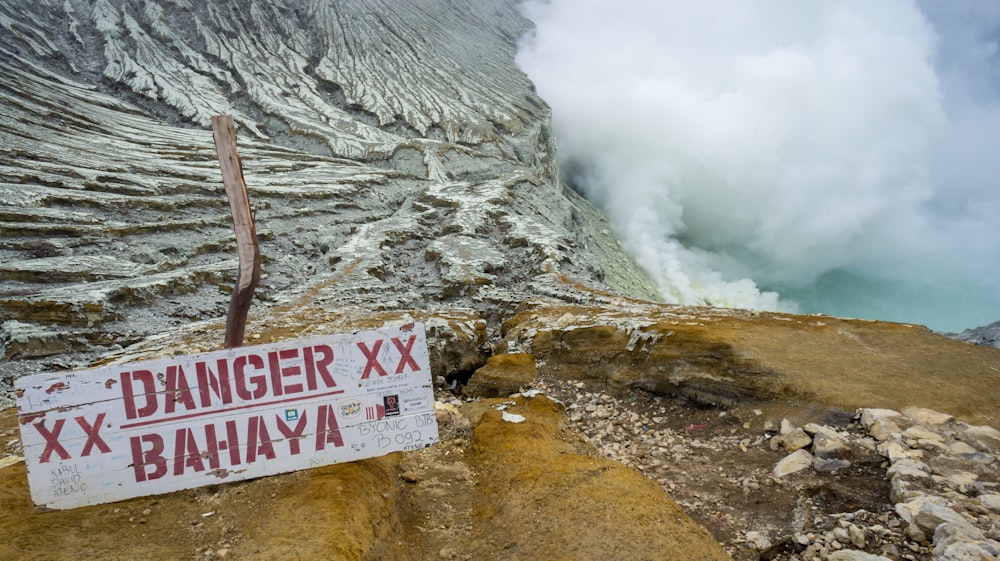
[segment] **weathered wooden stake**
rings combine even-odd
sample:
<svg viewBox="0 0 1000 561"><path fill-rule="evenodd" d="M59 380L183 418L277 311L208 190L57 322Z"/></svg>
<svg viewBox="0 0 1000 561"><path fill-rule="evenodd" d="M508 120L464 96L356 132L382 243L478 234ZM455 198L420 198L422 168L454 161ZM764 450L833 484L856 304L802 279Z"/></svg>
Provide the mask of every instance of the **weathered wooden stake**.
<svg viewBox="0 0 1000 561"><path fill-rule="evenodd" d="M227 318L224 344L225 348L240 347L243 342L247 316L260 275L259 247L243 174L242 163L236 148L236 135L234 121L230 115L214 115L212 119L212 129L225 188L229 201L234 224L239 260L239 266L236 283L233 291Z"/></svg>

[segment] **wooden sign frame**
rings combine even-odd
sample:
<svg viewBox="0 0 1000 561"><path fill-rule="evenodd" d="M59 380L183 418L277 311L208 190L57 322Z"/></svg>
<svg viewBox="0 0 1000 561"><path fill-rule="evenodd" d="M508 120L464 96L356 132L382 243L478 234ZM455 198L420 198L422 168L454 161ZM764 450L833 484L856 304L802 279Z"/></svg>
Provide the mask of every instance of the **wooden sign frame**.
<svg viewBox="0 0 1000 561"><path fill-rule="evenodd" d="M79 372L26 376L15 380L19 421L33 502L50 508L63 509L258 477L421 448L439 441L424 324L416 322L405 326L226 350L139 363L107 366Z"/></svg>

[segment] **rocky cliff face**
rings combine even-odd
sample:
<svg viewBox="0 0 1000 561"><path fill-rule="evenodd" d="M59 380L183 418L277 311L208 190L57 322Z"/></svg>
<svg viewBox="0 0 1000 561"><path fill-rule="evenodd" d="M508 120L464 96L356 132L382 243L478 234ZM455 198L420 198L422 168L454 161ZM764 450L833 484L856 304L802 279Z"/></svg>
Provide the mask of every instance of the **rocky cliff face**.
<svg viewBox="0 0 1000 561"><path fill-rule="evenodd" d="M247 330L249 342L265 342L423 320L427 326L443 445L416 454L358 462L253 482L61 513L35 513L27 496L12 411L0 417L0 516L1 556L41 559L99 556L106 559L330 557L341 559L532 559L873 559L961 559L1000 547L998 486L1000 385L1000 352L937 336L921 326L663 305L592 206L559 183L548 109L513 63L517 37L529 28L513 0L328 1L0 0L0 369L0 387L23 373L218 349L236 268L235 241L208 123L213 113L233 114L261 246L263 274ZM864 406L910 411L881 424L854 413ZM922 421L908 406L940 409L952 415ZM507 408L526 418L525 424L508 424L497 410ZM506 397L530 386L562 399L561 405L535 393ZM783 463L797 446L795 472ZM678 497L694 524L662 490ZM79 517L107 522L94 530Z"/></svg>
<svg viewBox="0 0 1000 561"><path fill-rule="evenodd" d="M0 308L5 359L28 359L125 345L173 327L223 315L235 272L234 238L209 128L211 114L232 113L239 127L239 144L261 244L263 279L257 293L259 309L290 303L308 294L315 305L385 310L467 306L493 315L512 308L529 294L560 296L560 274L645 297L653 296L641 273L623 256L597 211L558 183L547 107L513 63L516 39L529 25L512 1L396 2L98 2L5 2L0 4L2 71L0 126ZM6 366L16 372L58 367L64 359Z"/></svg>

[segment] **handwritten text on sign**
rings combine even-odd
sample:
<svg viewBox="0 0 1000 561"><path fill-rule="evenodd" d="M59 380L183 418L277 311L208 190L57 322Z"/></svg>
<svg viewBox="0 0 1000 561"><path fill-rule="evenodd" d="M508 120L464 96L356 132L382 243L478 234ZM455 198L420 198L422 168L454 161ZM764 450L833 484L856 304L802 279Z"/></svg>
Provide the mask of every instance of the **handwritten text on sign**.
<svg viewBox="0 0 1000 561"><path fill-rule="evenodd" d="M15 383L22 438L33 502L53 508L70 508L230 481L235 481L425 447L437 442L438 436L424 326L419 323L401 327L221 351L63 374L44 374L19 378Z"/></svg>

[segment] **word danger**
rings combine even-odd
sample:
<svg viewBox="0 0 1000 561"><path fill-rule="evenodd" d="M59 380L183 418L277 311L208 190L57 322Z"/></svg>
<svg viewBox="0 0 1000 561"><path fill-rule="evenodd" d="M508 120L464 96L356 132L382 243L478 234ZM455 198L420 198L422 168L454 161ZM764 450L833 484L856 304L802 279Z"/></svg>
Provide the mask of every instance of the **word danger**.
<svg viewBox="0 0 1000 561"><path fill-rule="evenodd" d="M122 372L120 377L123 402L127 419L151 417L160 413L171 414L179 410L191 411L239 402L243 403L337 388L338 384L331 369L336 356L331 345L315 345L306 347L275 350L264 353L252 352L219 358L212 361L196 360L186 373L183 364L168 364L162 374L145 369ZM356 342L357 349L366 359L360 379L367 380L373 372L378 376L389 376L378 357L384 340L378 339L370 347L364 342ZM400 352L394 374L399 375L408 371L421 372L421 367L411 355L416 336L412 335L404 341L398 337L389 338L390 343Z"/></svg>
<svg viewBox="0 0 1000 561"><path fill-rule="evenodd" d="M418 323L399 327L215 352L64 374L46 374L21 378L15 382L22 438L33 501L54 508L69 508L215 483L239 480L418 448L436 443L438 436L424 326Z"/></svg>

